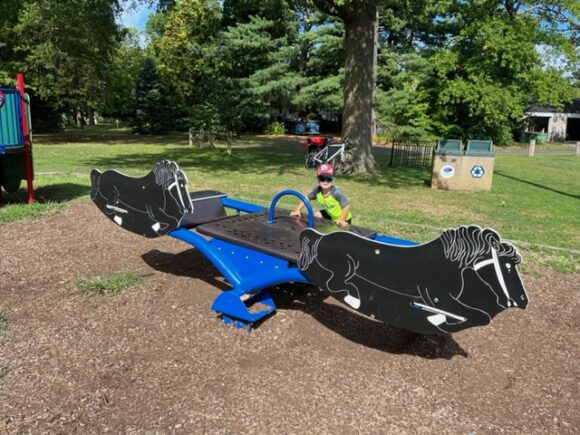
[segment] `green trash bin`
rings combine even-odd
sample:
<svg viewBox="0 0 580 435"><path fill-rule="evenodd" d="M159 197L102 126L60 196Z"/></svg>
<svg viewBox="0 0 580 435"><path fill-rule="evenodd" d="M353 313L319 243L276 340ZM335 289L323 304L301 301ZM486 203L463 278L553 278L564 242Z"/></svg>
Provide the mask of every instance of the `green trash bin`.
<svg viewBox="0 0 580 435"><path fill-rule="evenodd" d="M461 149L460 140L447 141L439 141L434 153L431 187L436 189L447 190L476 191L482 190L487 191L491 190L495 154L493 150L493 143L489 140L468 140L465 149Z"/></svg>
<svg viewBox="0 0 580 435"><path fill-rule="evenodd" d="M460 156L464 156L463 144L461 140L457 139L441 139L437 141L437 144L434 150L434 154L437 155Z"/></svg>
<svg viewBox="0 0 580 435"><path fill-rule="evenodd" d="M433 158L431 186L433 188L444 190L453 190L455 181L461 170L463 158L465 154L462 141L458 139L439 139L433 153Z"/></svg>

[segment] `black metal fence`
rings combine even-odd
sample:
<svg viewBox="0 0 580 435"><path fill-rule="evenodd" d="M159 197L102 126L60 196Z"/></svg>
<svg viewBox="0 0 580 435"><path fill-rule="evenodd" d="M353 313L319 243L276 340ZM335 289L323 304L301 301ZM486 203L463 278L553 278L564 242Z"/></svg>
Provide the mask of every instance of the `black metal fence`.
<svg viewBox="0 0 580 435"><path fill-rule="evenodd" d="M421 168L430 168L432 164L433 151L437 143L436 141L422 140L393 140L391 155L390 166L410 167Z"/></svg>

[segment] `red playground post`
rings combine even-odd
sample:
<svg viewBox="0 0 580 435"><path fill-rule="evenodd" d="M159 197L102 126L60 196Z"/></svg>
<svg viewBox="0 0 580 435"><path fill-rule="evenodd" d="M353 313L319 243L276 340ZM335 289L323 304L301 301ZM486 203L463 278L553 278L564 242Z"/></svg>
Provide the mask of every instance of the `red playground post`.
<svg viewBox="0 0 580 435"><path fill-rule="evenodd" d="M17 88L20 94L22 111L21 109L21 118L22 132L24 140L24 147L25 167L27 186L27 203L31 204L35 203L33 184L33 174L32 153L30 135L27 116L27 112L26 108L28 103L25 93L23 73L17 73Z"/></svg>

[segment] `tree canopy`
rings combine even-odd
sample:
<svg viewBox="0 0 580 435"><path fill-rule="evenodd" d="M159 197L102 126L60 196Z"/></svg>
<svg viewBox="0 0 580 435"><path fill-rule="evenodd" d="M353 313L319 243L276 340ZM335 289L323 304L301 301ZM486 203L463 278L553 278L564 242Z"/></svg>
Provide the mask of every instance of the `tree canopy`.
<svg viewBox="0 0 580 435"><path fill-rule="evenodd" d="M169 96L177 126L211 126L212 130L261 131L274 122L309 118L341 121L343 134L351 136L358 147L351 163L354 171L366 171L375 168L370 149L372 125L375 120L390 137L431 138L445 136L493 139L497 143L510 142L521 126L526 107L538 103L558 108L579 95L580 4L573 0L489 0L457 1L412 0L408 2L368 0L148 0L4 0L0 23L0 83L11 84L17 71L24 71L30 91L53 111L67 111L81 107L135 122L135 94L142 82L144 59L149 71L156 71L155 85ZM158 5L146 25L147 42L144 46L136 32L119 26L119 13L139 2Z"/></svg>

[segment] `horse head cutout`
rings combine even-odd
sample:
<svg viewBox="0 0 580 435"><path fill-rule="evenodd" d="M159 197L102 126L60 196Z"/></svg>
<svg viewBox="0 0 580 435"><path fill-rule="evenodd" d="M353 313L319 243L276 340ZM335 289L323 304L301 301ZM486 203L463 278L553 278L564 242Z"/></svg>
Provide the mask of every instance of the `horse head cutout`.
<svg viewBox="0 0 580 435"><path fill-rule="evenodd" d="M498 233L492 229L482 229L476 226L464 226L457 229L450 229L443 232L441 238L445 256L449 259L458 263L461 268L472 268L478 278L488 286L495 296L498 307L503 310L512 307L525 308L529 302L527 294L516 267L521 261L521 257L515 246L507 242L502 242ZM460 295L455 296L461 299Z"/></svg>
<svg viewBox="0 0 580 435"><path fill-rule="evenodd" d="M193 207L187 187L188 179L175 162L164 160L154 165L153 170L147 175L141 178L130 177L113 170L108 170L102 173L96 169L91 172L91 199L106 216L123 228L140 235L151 238L164 235L178 227L181 220L185 214L193 213Z"/></svg>

